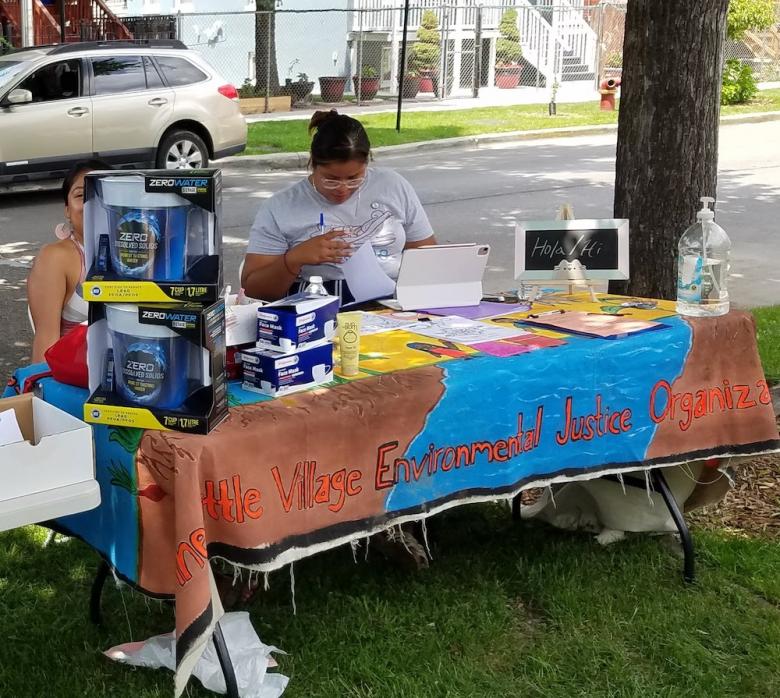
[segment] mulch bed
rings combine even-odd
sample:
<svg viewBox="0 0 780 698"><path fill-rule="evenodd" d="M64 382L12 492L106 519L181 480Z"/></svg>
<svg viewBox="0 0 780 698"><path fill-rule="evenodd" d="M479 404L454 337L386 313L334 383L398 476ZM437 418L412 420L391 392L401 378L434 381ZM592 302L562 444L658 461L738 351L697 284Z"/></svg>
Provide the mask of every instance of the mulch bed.
<svg viewBox="0 0 780 698"><path fill-rule="evenodd" d="M756 458L753 462L742 464L735 469L735 485L721 502L687 514L686 517L690 523L702 528L725 531L743 535L758 536L780 540L780 453Z"/></svg>

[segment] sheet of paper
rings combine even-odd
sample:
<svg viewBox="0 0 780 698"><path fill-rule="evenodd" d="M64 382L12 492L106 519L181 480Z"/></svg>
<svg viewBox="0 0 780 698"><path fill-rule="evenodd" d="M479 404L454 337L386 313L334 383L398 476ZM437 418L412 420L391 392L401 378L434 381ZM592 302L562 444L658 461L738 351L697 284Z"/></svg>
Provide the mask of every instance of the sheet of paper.
<svg viewBox="0 0 780 698"><path fill-rule="evenodd" d="M406 331L425 336L467 345L504 339L521 335L523 331L513 327L504 327L454 316L447 316L443 317L434 317L428 322L420 321L406 328Z"/></svg>
<svg viewBox="0 0 780 698"><path fill-rule="evenodd" d="M15 411L12 409L0 412L0 446L4 446L13 443L17 443L25 440L18 423Z"/></svg>
<svg viewBox="0 0 780 698"><path fill-rule="evenodd" d="M476 306L427 309L423 311L433 315L444 316L456 316L476 320L528 310L531 308L531 304L527 302L521 303L504 303L488 301L484 301Z"/></svg>
<svg viewBox="0 0 780 698"><path fill-rule="evenodd" d="M394 294L396 283L383 270L370 243L364 243L347 261L342 264L343 275L356 302L360 302L389 297Z"/></svg>
<svg viewBox="0 0 780 698"><path fill-rule="evenodd" d="M403 313L388 314L369 312L362 313L361 331L361 335L369 335L393 330L404 329L414 324L418 321L419 317L418 313L407 313L408 317L397 317Z"/></svg>

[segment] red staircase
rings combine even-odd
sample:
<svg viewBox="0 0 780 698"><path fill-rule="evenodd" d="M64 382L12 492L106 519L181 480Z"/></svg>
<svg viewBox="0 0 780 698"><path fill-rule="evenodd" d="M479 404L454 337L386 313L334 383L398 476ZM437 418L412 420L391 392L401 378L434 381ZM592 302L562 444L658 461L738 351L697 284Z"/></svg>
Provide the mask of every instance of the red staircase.
<svg viewBox="0 0 780 698"><path fill-rule="evenodd" d="M132 40L133 35L105 4L103 0L64 0L65 26L65 42L105 40ZM33 0L34 45L56 44L62 41L61 31L60 0L49 1ZM12 36L11 43L15 46L21 46L21 14L19 0L0 0L0 25L11 27L7 32Z"/></svg>
<svg viewBox="0 0 780 698"><path fill-rule="evenodd" d="M13 46L17 47L21 45L21 10L19 0L0 0L0 35Z"/></svg>

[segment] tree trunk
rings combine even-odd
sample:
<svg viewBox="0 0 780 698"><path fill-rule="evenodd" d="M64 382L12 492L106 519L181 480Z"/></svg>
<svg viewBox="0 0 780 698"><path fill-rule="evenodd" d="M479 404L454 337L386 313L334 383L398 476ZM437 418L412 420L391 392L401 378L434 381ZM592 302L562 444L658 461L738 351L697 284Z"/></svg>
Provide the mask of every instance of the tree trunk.
<svg viewBox="0 0 780 698"><path fill-rule="evenodd" d="M256 0L255 31L255 84L259 90L269 90L269 95L272 96L278 93L279 83L275 39L275 0Z"/></svg>
<svg viewBox="0 0 780 698"><path fill-rule="evenodd" d="M698 0L694 2L668 2L656 0L629 0L626 20L617 147L614 213L616 217L630 219L630 242L631 278L629 282L611 282L609 292L670 299L676 296L676 264L677 244L685 228L694 222L699 196L716 196L718 138L723 48L728 0Z"/></svg>

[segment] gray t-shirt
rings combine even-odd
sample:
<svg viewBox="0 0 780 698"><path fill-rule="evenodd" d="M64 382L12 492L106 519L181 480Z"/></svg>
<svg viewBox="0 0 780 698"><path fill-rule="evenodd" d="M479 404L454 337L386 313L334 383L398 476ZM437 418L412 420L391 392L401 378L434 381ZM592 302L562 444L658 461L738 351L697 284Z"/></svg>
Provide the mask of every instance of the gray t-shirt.
<svg viewBox="0 0 780 698"><path fill-rule="evenodd" d="M343 228L348 233L346 238L356 249L370 241L381 267L393 279L397 278L401 254L407 241L421 241L434 234L420 201L412 187L403 177L391 170L382 168L370 168L361 187L340 205L331 203L317 191L307 178L272 196L260 208L251 229L247 253L280 256L296 245L319 234L320 213L324 215L324 229ZM301 271L302 278L320 274L325 280L344 278L339 264L329 264L306 266Z"/></svg>

